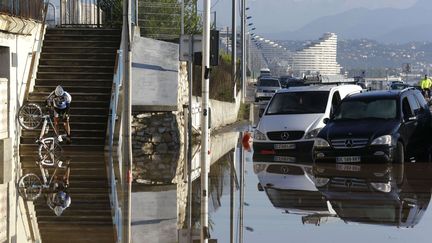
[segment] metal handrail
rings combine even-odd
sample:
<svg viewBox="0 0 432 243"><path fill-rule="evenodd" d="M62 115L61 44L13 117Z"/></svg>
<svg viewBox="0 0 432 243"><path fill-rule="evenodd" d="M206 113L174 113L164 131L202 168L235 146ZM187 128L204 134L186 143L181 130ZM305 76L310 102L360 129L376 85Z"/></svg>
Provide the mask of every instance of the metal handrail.
<svg viewBox="0 0 432 243"><path fill-rule="evenodd" d="M121 210L118 199L116 173L115 174L116 169L114 165L114 156L115 152L113 148L115 143L116 124L118 119L117 111L119 100L120 89L122 82L123 68L123 64L122 60L123 58L122 51L118 49L116 57L113 81L113 85L110 104L109 113L108 127L107 131L108 139L108 144L107 144L109 153L108 174L109 179L110 183L110 197L111 207L113 210L113 222L116 227L117 238L118 242L121 242L122 236L122 215Z"/></svg>

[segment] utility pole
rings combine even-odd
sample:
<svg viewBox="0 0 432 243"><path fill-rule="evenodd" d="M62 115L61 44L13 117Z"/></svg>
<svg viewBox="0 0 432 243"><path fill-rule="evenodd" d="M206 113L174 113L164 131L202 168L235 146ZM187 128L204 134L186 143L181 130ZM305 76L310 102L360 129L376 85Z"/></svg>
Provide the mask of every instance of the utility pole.
<svg viewBox="0 0 432 243"><path fill-rule="evenodd" d="M237 0L232 0L232 29L231 38L232 56L231 54L232 60L232 79L234 83L234 96L235 98L237 94L236 89L237 89L236 84L236 79L237 71L236 67L237 63L237 25Z"/></svg>
<svg viewBox="0 0 432 243"><path fill-rule="evenodd" d="M210 12L211 0L204 0L203 8L203 27L202 50L202 97L201 120L201 192L201 243L208 243L209 234L208 221L208 192L209 154L209 128L208 130L209 119L208 115L209 111L209 87L210 65Z"/></svg>
<svg viewBox="0 0 432 243"><path fill-rule="evenodd" d="M184 0L181 0L181 35L184 35Z"/></svg>
<svg viewBox="0 0 432 243"><path fill-rule="evenodd" d="M123 183L124 181L123 194L123 242L127 243L131 242L131 194L132 172L132 153L131 130L131 53L131 0L123 1L123 45L122 47L124 56L123 85L123 93L124 97L123 110L123 122L122 126L123 146L122 152L124 160L123 169Z"/></svg>
<svg viewBox="0 0 432 243"><path fill-rule="evenodd" d="M246 21L246 10L245 3L246 5L246 0L241 0L241 43L242 49L241 68L241 73L242 93L242 100L243 104L245 100L246 86L246 42L245 37L246 37L245 33Z"/></svg>

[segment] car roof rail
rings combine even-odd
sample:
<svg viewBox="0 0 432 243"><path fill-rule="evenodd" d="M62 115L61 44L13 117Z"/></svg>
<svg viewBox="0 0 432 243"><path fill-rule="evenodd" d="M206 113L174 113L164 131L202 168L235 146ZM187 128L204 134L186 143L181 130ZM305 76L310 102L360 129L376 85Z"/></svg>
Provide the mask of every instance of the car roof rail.
<svg viewBox="0 0 432 243"><path fill-rule="evenodd" d="M403 89L402 88L401 92L405 92L410 90L414 90L417 88L413 87L407 87Z"/></svg>

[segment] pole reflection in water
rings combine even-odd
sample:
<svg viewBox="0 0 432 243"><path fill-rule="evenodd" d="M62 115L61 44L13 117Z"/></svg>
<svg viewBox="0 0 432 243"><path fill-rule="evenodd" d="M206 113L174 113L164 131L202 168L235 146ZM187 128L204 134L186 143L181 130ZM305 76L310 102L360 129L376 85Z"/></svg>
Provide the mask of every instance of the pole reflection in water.
<svg viewBox="0 0 432 243"><path fill-rule="evenodd" d="M238 216L235 210L234 210L237 204L235 200L238 187L238 177L235 173L236 165L237 148L239 139L239 134L235 132L230 132L217 135L211 139L211 164L209 178L209 226L211 235L210 239L215 239L212 234L215 227L226 227L227 232L235 231L236 225L233 218ZM192 166L192 178L194 179L192 187L192 223L194 232L199 232L200 224L200 179L195 175L199 175L199 167L195 166ZM212 219L212 215L218 211L223 206L221 201L223 197L228 198L229 195L231 203L227 203L227 205L232 205L232 209L227 213L233 216L229 217L230 221L223 225L216 225ZM194 159L192 165L199 165L199 162ZM194 233L194 239L197 239L197 233Z"/></svg>

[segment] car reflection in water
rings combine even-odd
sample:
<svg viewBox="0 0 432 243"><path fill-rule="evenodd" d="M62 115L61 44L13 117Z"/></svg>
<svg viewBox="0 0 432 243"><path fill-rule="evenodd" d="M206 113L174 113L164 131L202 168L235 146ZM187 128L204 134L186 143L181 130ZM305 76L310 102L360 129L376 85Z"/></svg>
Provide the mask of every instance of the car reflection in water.
<svg viewBox="0 0 432 243"><path fill-rule="evenodd" d="M259 191L265 191L270 201L275 208L280 209L285 213L290 214L301 215L303 225L304 223L319 225L322 223L327 222L336 217L336 214L329 203L316 188L314 184L314 178L312 174L312 163L303 163L271 162L267 162L271 156L254 156L254 172L257 176L259 181L258 188ZM284 158L276 157L276 160L284 160L282 159L294 160L294 158L288 157Z"/></svg>
<svg viewBox="0 0 432 243"><path fill-rule="evenodd" d="M346 222L353 222L369 224L402 227L413 227L419 223L429 203L431 196L432 166L428 163L406 163L405 165L387 164L345 164L324 163L313 165L313 174L315 177L315 184L318 189L323 195L329 201L339 217Z"/></svg>

